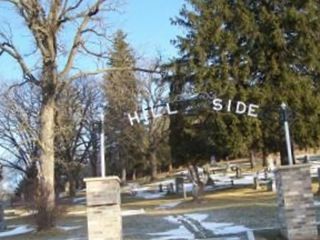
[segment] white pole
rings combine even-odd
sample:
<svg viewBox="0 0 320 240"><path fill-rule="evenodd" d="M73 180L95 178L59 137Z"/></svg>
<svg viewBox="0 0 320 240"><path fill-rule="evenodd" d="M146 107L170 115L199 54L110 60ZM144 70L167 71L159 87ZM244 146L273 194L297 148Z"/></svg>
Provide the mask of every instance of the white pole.
<svg viewBox="0 0 320 240"><path fill-rule="evenodd" d="M288 122L286 109L287 107L285 103L282 103L281 106L283 111L284 117L284 126L286 142L287 152L289 165L293 165L292 152L290 137L289 126Z"/></svg>
<svg viewBox="0 0 320 240"><path fill-rule="evenodd" d="M292 154L291 143L290 138L290 134L289 130L288 121L286 121L284 122L285 134L286 140L287 150L289 165L293 165Z"/></svg>
<svg viewBox="0 0 320 240"><path fill-rule="evenodd" d="M101 117L101 124L100 141L100 151L101 167L101 177L105 177L105 151L104 144L105 146L104 129L104 113L102 110Z"/></svg>

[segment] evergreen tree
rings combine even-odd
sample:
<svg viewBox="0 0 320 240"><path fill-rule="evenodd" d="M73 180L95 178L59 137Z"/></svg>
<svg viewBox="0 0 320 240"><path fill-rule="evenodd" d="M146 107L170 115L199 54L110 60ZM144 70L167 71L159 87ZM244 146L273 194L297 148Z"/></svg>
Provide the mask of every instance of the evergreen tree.
<svg viewBox="0 0 320 240"><path fill-rule="evenodd" d="M172 23L183 27L187 32L185 36L179 36L174 42L180 51L180 59L174 64L179 66L180 72L172 82L173 87L180 86L178 91L183 92L187 82L192 84L193 88L199 92L214 92L223 99L234 99L258 104L265 113L260 121L243 116L238 116L226 113L215 113L210 109L195 119L183 117L183 124L182 133L173 135L173 139L179 136L180 147L174 144L173 148L181 148L176 153L188 152L192 153L188 145L196 143L201 146L211 147L210 151L214 152L220 157L242 155L253 149L260 149L262 145L267 152L278 151L281 143L278 110L281 102L286 102L296 117L292 127L292 133L296 145L300 147L319 146L319 135L319 97L317 93L319 89L319 36L320 24L318 18L320 11L320 3L316 1L261 1L187 0L188 4L184 6L180 12L180 16L174 19ZM203 149L197 148L199 153L207 153ZM201 124L196 128L194 121ZM176 125L172 125L173 132Z"/></svg>
<svg viewBox="0 0 320 240"><path fill-rule="evenodd" d="M125 70L121 71L112 71L106 74L104 78L104 85L105 93L108 105L106 111L106 123L105 127L107 136L107 152L110 157L111 163L108 165L113 169L117 169L117 173L121 173L123 181L126 181L127 169L128 165L133 163L139 153L139 147L137 146L139 137L139 127L135 128L131 127L128 121L126 114L131 113L137 110L137 94L138 96L137 81L134 72L131 70ZM135 61L133 53L126 40L126 34L119 30L115 35L109 63L112 68L130 68L135 66Z"/></svg>

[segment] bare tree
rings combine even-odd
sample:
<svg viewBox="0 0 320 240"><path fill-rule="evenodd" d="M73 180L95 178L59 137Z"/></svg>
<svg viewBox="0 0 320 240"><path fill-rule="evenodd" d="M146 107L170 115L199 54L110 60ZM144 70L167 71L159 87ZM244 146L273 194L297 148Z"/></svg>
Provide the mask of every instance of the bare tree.
<svg viewBox="0 0 320 240"><path fill-rule="evenodd" d="M19 47L15 44L11 35L12 31L0 32L0 55L3 56L7 55L17 62L21 69L24 80L20 85L27 83L32 83L39 87L41 94L40 129L40 141L39 139L41 169L40 173L42 178L41 184L48 190L48 199L46 205L49 211L53 209L55 205L54 186L54 119L56 108L56 98L65 85L70 81L83 77L94 75L108 71L121 71L127 67L106 69L104 68L98 68L94 70L85 71L76 68L75 63L77 59L82 56L90 56L95 58L102 59L106 57L102 42L106 40L106 35L103 29L103 18L106 13L115 9L115 1L99 0L92 1L78 0L73 1L65 0L53 0L49 1L31 0L1 0L0 4L4 4L13 8L15 14L22 19L25 24L26 30L30 35L34 44L39 61L36 68L31 67L25 57L24 53L19 52ZM65 35L70 36L71 40L69 45L62 40ZM127 69L139 70L131 67Z"/></svg>
<svg viewBox="0 0 320 240"><path fill-rule="evenodd" d="M3 167L9 168L21 176L17 191L24 194L25 200L33 200L34 192L38 182L37 175L38 172L37 165L39 158L39 148L37 143L39 138L39 116L40 108L39 91L31 84L25 84L22 88L15 88L10 91L5 90L0 96L1 105L0 106L0 147L1 151L0 162Z"/></svg>
<svg viewBox="0 0 320 240"><path fill-rule="evenodd" d="M98 86L95 81L91 81L88 79L83 79L75 82L71 85L66 86L60 95L57 105L60 110L56 114L56 128L55 149L57 164L62 167L62 172L56 177L61 177L61 175L66 175L69 185L69 193L71 197L75 195L76 186L79 185L80 178L80 174L90 161L91 156L96 154L96 147L94 146L97 132L96 129L92 128L96 123L97 116L102 99Z"/></svg>
<svg viewBox="0 0 320 240"><path fill-rule="evenodd" d="M102 101L102 96L97 82L90 79L80 79L65 87L59 95L57 105L60 110L56 112L55 121L55 149L56 161L55 166L58 171L55 175L56 182L55 185L57 191L61 181L61 176L66 176L69 183L71 196L75 193L75 183L79 183L80 171L89 163L96 164L97 154L95 143L97 130L94 126L96 122L98 111ZM31 84L26 84L19 88L5 89L0 96L1 105L0 106L0 147L2 154L0 158L1 166L16 170L22 176L22 180L19 186L19 191L23 192L27 200L33 200L34 192L37 181L38 166L39 160L39 118L40 108L39 89Z"/></svg>
<svg viewBox="0 0 320 240"><path fill-rule="evenodd" d="M171 165L171 158L170 154L165 154L168 147L169 125L169 117L153 117L151 111L152 111L154 115L165 115L167 105L163 103L168 99L168 85L162 79L161 75L150 73L141 73L139 77L139 88L141 99L141 112L145 112L146 119L144 121L144 127L145 131L143 148L144 155L147 161L150 165L150 173L151 179L155 179L157 177L158 169L161 160L165 162L169 165ZM158 64L156 63L152 67L157 68ZM161 159L161 156L166 158L168 159Z"/></svg>
<svg viewBox="0 0 320 240"><path fill-rule="evenodd" d="M29 169L37 162L39 155L39 149L37 143L39 136L39 114L40 110L39 91L30 84L27 84L20 88L15 88L10 91L6 91L1 94L0 117L0 149L2 149L2 153L0 160L2 166L11 168L17 170L23 176L27 176L29 173Z"/></svg>

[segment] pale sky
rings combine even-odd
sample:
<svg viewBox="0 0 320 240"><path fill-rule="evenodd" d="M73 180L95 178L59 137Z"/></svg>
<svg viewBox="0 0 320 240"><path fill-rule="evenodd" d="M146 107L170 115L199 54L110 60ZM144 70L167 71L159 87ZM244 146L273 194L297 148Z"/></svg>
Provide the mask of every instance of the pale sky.
<svg viewBox="0 0 320 240"><path fill-rule="evenodd" d="M185 0L127 0L121 9L121 13L113 14L110 20L110 26L112 26L112 31L119 29L121 29L128 34L127 40L139 57L148 58L156 57L160 53L163 58L167 59L177 55L177 51L170 42L177 35L181 34L181 29L177 26L172 26L169 19L177 16ZM15 41L18 43L21 50L28 49L28 54L32 51L29 37L19 31L23 23L18 21L15 14L12 13L2 6L0 9L0 26L5 27L6 22L13 26L13 33L15 36ZM7 57L0 56L0 79L8 80L20 78L18 66ZM29 57L29 61L33 61L33 59ZM6 11L6 15L2 13Z"/></svg>
<svg viewBox="0 0 320 240"><path fill-rule="evenodd" d="M170 44L170 40L174 39L177 34L181 33L181 29L177 26L170 25L170 18L177 16L185 0L127 0L127 4L125 8L124 20L122 24L124 31L128 33L129 42L132 42L134 48L149 56L154 56L159 50L164 57L170 57L176 54L176 49Z"/></svg>

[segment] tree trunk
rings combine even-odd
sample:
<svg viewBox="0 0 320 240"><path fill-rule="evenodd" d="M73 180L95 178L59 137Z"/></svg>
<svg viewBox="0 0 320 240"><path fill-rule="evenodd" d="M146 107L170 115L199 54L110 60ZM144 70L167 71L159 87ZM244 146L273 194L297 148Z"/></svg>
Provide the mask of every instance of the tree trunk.
<svg viewBox="0 0 320 240"><path fill-rule="evenodd" d="M250 166L252 170L254 168L256 164L255 163L256 159L255 161L255 153L252 149L250 152Z"/></svg>
<svg viewBox="0 0 320 240"><path fill-rule="evenodd" d="M76 183L75 178L71 175L73 174L69 174L68 178L69 184L69 196L71 197L75 197L76 193Z"/></svg>
<svg viewBox="0 0 320 240"><path fill-rule="evenodd" d="M168 167L168 171L170 174L173 170L173 167L172 162L170 162Z"/></svg>
<svg viewBox="0 0 320 240"><path fill-rule="evenodd" d="M136 169L133 169L132 178L133 181L137 180L136 179Z"/></svg>
<svg viewBox="0 0 320 240"><path fill-rule="evenodd" d="M90 162L91 176L93 177L97 177L98 175L98 142L96 134L96 130L97 129L93 128L91 130L91 135L90 139L92 143L92 152L91 152L89 157L90 159L89 164Z"/></svg>
<svg viewBox="0 0 320 240"><path fill-rule="evenodd" d="M36 200L35 202L37 211L36 218L36 223L39 231L42 230L47 230L53 227L55 223L56 218L55 203L55 192L54 169L54 126L55 104L54 93L53 95L52 90L49 89L50 83L48 87L43 87L42 91L43 97L42 106L40 114L40 122L41 126L40 131L40 139L39 143L41 151L40 154L39 179L39 184L37 189Z"/></svg>
<svg viewBox="0 0 320 240"><path fill-rule="evenodd" d="M193 183L193 200L199 201L201 198L204 192L204 184L201 180L199 174L198 169L196 165L192 164L193 165L189 165L189 172L191 179Z"/></svg>
<svg viewBox="0 0 320 240"><path fill-rule="evenodd" d="M97 177L98 175L98 159L97 155L98 156L97 152L95 148L92 149L94 149L91 154L90 152L89 159L89 163L91 175L93 177Z"/></svg>
<svg viewBox="0 0 320 240"><path fill-rule="evenodd" d="M40 161L41 165L40 174L40 180L42 188L46 190L48 194L47 199L47 205L49 209L53 209L55 206L54 178L54 125L55 103L53 95L49 97L44 95L44 100L42 104L42 107L40 115L41 126L40 133L40 144L41 148Z"/></svg>
<svg viewBox="0 0 320 240"><path fill-rule="evenodd" d="M123 167L122 166L121 177L122 184L126 184L127 179L126 176L127 174L126 169L127 168Z"/></svg>
<svg viewBox="0 0 320 240"><path fill-rule="evenodd" d="M36 217L36 222L39 230L44 230L52 228L54 226L56 213L55 208L55 197L54 164L55 157L54 152L54 142L55 120L54 122L56 108L55 110L55 102L57 86L57 78L56 65L52 57L51 59L44 59L44 60L41 84L42 98L40 116L40 134L39 145L41 150L40 153L39 180L39 185L37 193L37 200L36 202L38 211Z"/></svg>
<svg viewBox="0 0 320 240"><path fill-rule="evenodd" d="M265 167L267 166L267 153L265 149L266 148L263 148L262 153L262 166Z"/></svg>
<svg viewBox="0 0 320 240"><path fill-rule="evenodd" d="M282 147L280 149L280 157L281 165L287 165L289 164L287 151L285 150L287 150L284 144L282 144Z"/></svg>
<svg viewBox="0 0 320 240"><path fill-rule="evenodd" d="M151 152L150 155L151 171L151 180L153 180L157 179L157 175L158 171L157 166L157 161L156 156L154 152Z"/></svg>
<svg viewBox="0 0 320 240"><path fill-rule="evenodd" d="M5 227L4 214L4 202L1 198L0 201L0 231L1 231L5 230L6 226ZM3 169L1 166L0 173L0 181L4 180L3 179ZM0 187L0 191L2 192L3 190L1 184Z"/></svg>
<svg viewBox="0 0 320 240"><path fill-rule="evenodd" d="M91 164L91 176L93 177L97 177L98 176L97 169L97 165L95 164Z"/></svg>
<svg viewBox="0 0 320 240"><path fill-rule="evenodd" d="M5 227L4 214L4 206L3 206L4 204L2 200L0 200L0 231L1 231L5 230L6 226Z"/></svg>

